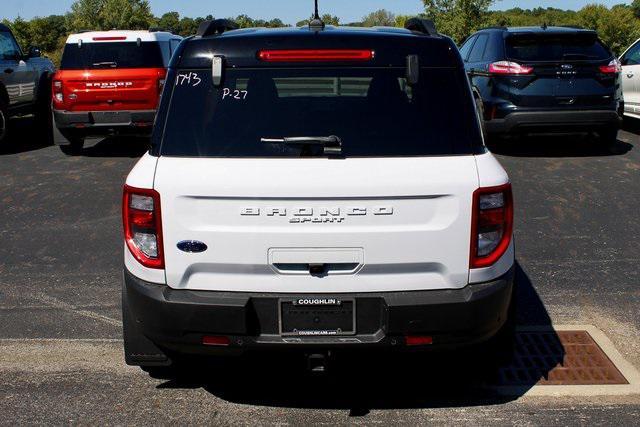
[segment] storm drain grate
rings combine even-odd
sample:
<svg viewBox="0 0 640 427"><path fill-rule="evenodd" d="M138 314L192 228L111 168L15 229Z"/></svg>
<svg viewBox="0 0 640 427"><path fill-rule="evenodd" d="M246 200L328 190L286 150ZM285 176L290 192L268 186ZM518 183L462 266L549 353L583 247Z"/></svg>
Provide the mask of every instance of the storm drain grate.
<svg viewBox="0 0 640 427"><path fill-rule="evenodd" d="M515 355L511 365L499 368L500 385L590 385L629 384L625 378L594 340L587 331L551 331L547 332L517 332Z"/></svg>

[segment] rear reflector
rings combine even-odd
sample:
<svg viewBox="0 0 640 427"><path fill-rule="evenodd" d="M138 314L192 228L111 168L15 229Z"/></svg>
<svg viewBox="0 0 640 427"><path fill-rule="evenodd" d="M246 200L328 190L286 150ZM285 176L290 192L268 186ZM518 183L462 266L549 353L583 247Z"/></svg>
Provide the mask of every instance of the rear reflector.
<svg viewBox="0 0 640 427"><path fill-rule="evenodd" d="M127 40L127 37L125 36L104 36L102 37L93 37L93 41L122 41Z"/></svg>
<svg viewBox="0 0 640 427"><path fill-rule="evenodd" d="M204 336L202 340L202 344L204 345L211 346L229 346L230 344L230 340L228 337L220 336Z"/></svg>
<svg viewBox="0 0 640 427"><path fill-rule="evenodd" d="M375 56L375 52L371 50L355 50L333 49L306 49L304 50L263 50L258 52L258 57L261 61L270 62L329 62L333 61L337 62L350 61L367 61L372 60Z"/></svg>
<svg viewBox="0 0 640 427"><path fill-rule="evenodd" d="M432 345L433 343L433 337L429 336L407 336L405 340L406 345L409 346L419 346Z"/></svg>

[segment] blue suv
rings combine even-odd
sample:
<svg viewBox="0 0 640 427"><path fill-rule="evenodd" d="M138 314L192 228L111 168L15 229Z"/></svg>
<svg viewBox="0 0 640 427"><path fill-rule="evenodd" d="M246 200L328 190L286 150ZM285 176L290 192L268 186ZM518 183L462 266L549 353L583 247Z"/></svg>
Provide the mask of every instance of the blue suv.
<svg viewBox="0 0 640 427"><path fill-rule="evenodd" d="M471 82L479 113L484 119L485 135L506 135L510 134L596 132L607 147L615 144L624 109L621 85L621 66L609 48L602 43L595 31L571 27L494 27L481 30L469 37L459 49Z"/></svg>

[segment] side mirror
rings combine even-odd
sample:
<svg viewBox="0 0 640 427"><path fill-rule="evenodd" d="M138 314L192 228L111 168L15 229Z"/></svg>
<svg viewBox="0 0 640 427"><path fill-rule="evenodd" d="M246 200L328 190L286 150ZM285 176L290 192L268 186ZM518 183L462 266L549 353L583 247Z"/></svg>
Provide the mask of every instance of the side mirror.
<svg viewBox="0 0 640 427"><path fill-rule="evenodd" d="M41 50L37 47L36 47L33 46L28 49L28 58L38 58L42 56Z"/></svg>

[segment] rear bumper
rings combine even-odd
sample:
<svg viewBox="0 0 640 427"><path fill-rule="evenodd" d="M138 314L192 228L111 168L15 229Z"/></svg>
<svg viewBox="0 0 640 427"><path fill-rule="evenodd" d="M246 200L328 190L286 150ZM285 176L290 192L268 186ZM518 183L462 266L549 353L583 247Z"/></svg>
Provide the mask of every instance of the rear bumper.
<svg viewBox="0 0 640 427"><path fill-rule="evenodd" d="M109 111L97 111L73 112L54 110L53 112L55 124L58 129L65 130L73 130L74 132L92 134L107 134L116 131L129 131L133 133L150 133L155 119L156 110Z"/></svg>
<svg viewBox="0 0 640 427"><path fill-rule="evenodd" d="M145 283L124 270L124 289L130 316L135 322L137 331L165 353L200 354L236 354L249 350L363 348L369 347L406 349L405 337L409 335L432 336L434 343L427 348L449 348L473 344L487 340L498 332L507 318L513 288L514 272L512 268L508 273L496 280L486 283L470 285L463 289L454 290L338 295L343 299L354 298L356 302L356 335L339 337L282 337L279 333L279 299L293 295L171 290L168 286ZM229 347L209 347L201 344L205 335L224 336L230 339ZM144 355L128 355L127 362L131 364L145 363ZM314 297L329 297L329 295L312 295ZM294 295L298 297L311 295Z"/></svg>
<svg viewBox="0 0 640 427"><path fill-rule="evenodd" d="M486 128L489 133L533 132L568 132L589 131L612 127L619 127L621 123L622 118L618 112L613 110L570 110L566 111L517 112L510 113L503 119L496 119L485 121Z"/></svg>

